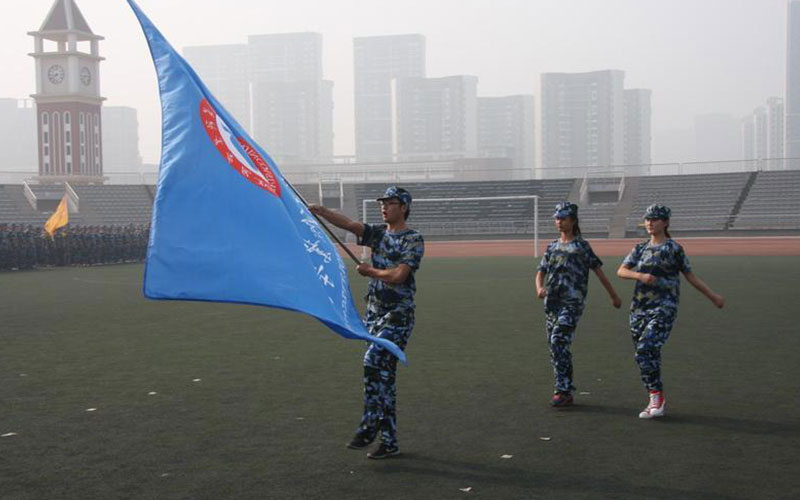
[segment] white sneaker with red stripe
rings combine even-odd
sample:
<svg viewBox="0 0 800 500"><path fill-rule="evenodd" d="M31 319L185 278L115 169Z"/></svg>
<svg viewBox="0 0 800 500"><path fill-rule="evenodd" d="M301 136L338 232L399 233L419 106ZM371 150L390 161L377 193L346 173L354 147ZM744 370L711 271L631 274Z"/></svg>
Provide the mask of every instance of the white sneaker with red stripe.
<svg viewBox="0 0 800 500"><path fill-rule="evenodd" d="M649 392L650 400L649 405L639 414L639 418L648 419L660 417L664 416L666 404L663 391L651 391Z"/></svg>

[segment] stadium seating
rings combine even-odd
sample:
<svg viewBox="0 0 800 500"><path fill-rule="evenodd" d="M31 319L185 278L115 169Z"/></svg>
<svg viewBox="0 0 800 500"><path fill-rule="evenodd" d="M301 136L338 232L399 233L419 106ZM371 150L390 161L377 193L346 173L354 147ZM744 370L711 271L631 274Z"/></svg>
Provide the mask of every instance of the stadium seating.
<svg viewBox="0 0 800 500"><path fill-rule="evenodd" d="M726 231L800 231L800 170L658 176L629 178L625 204L611 203L580 204L581 230L589 236L604 237L610 232L610 221L614 219L615 231L624 231L630 236L638 233L644 208L653 203L667 204L673 211L671 230L683 233L704 233ZM412 226L431 236L476 237L512 236L528 237L533 234L533 200L485 200L417 202L412 207ZM556 203L575 195L576 179L547 180L435 182L402 183L417 200L436 198L480 198L539 195L539 235L546 239L556 234L550 215ZM151 218L155 187L142 185L86 185L72 184L78 197L79 213L70 213L70 223L78 225L109 225L148 224ZM40 225L49 217L62 192L63 186L29 184L39 204L38 210L28 201L23 185L0 185L0 222ZM347 214L363 220L362 201L377 199L388 184L362 183L344 186L342 208ZM319 203L321 193L317 184L295 185L295 189L310 203ZM380 222L380 213L375 203L367 205L369 222Z"/></svg>
<svg viewBox="0 0 800 500"><path fill-rule="evenodd" d="M682 231L712 231L725 229L735 206L749 177L750 172L738 173L658 176L641 177L637 195L627 220L627 231L636 232L646 207L655 202L669 206L672 210L671 229Z"/></svg>
<svg viewBox="0 0 800 500"><path fill-rule="evenodd" d="M78 213L70 213L70 223L78 225L113 225L148 224L151 218L153 202L156 190L154 186L140 185L87 185L71 184L72 188L78 196L79 208ZM0 222L41 225L51 215L55 205L47 209L36 210L24 196L24 185L0 185ZM54 197L58 200L64 191L64 185L46 185L30 184L29 186L35 195L52 201ZM299 185L295 188L310 203L318 202L319 196L317 185Z"/></svg>
<svg viewBox="0 0 800 500"><path fill-rule="evenodd" d="M293 186L298 193L309 204L314 203L319 203L319 189L317 184L298 184Z"/></svg>
<svg viewBox="0 0 800 500"><path fill-rule="evenodd" d="M130 223L141 224L146 224L150 222L152 211L152 200L146 187L142 185L74 185L73 188L80 199L80 211L87 219L89 224L125 225Z"/></svg>
<svg viewBox="0 0 800 500"><path fill-rule="evenodd" d="M604 236L608 235L610 221L614 213L616 204L614 203L604 203L602 204L591 204L587 205L579 204L579 218L581 231L586 234Z"/></svg>
<svg viewBox="0 0 800 500"><path fill-rule="evenodd" d="M800 170L792 171L769 171L759 172L731 227L736 230L800 230Z"/></svg>
<svg viewBox="0 0 800 500"><path fill-rule="evenodd" d="M414 227L431 236L462 235L522 234L529 235L533 233L534 199L517 200L487 200L420 202L413 204L412 213ZM465 182L409 183L402 186L410 191L416 200L450 198L482 198L506 196L539 196L539 234L555 233L550 216L554 205L568 196L574 181L570 179L541 181L487 181ZM373 200L382 194L385 186L380 184L359 184L355 190L359 219L363 220L362 199ZM380 214L374 204L372 211L368 205L368 223L380 222Z"/></svg>
<svg viewBox="0 0 800 500"><path fill-rule="evenodd" d="M0 185L0 222L7 223L32 224L37 225L42 224L46 221L50 214L37 212L25 198L23 185Z"/></svg>

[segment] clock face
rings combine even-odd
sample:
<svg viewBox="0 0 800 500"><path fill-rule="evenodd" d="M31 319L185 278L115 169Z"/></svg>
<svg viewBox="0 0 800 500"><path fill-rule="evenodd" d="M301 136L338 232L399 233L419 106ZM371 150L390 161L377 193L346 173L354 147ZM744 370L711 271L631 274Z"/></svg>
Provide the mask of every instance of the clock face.
<svg viewBox="0 0 800 500"><path fill-rule="evenodd" d="M91 83L92 79L92 75L90 70L86 67L82 67L80 71L80 79L81 83L85 86L87 86Z"/></svg>
<svg viewBox="0 0 800 500"><path fill-rule="evenodd" d="M64 68L58 64L50 66L47 73L49 81L54 84L59 84L63 81L65 73Z"/></svg>

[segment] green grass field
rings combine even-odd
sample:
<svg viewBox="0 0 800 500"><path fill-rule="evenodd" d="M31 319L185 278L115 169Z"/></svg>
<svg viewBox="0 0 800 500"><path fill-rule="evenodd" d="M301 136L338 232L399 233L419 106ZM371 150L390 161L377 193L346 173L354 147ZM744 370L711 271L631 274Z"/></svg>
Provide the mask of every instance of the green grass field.
<svg viewBox="0 0 800 500"><path fill-rule="evenodd" d="M364 452L344 449L361 415L361 343L342 339L309 317L271 309L223 304L146 301L141 294L141 266L131 265L0 274L0 434L17 433L0 439L0 497L4 499L134 499L494 498L800 498L800 333L797 325L799 258L692 258L696 273L727 298L726 309L719 311L684 281L680 317L663 352L668 416L653 422L636 418L647 399L635 368L626 315L633 283L611 279L625 301L622 310L613 310L597 280L592 276L589 301L573 346L578 406L558 412L547 407L553 384L543 325L542 304L533 297L532 259L428 259L418 274L418 318L408 349L410 366L400 368L398 392L401 457L383 461L366 460ZM365 285L360 277L350 277L359 296ZM605 258L608 275L621 259Z"/></svg>

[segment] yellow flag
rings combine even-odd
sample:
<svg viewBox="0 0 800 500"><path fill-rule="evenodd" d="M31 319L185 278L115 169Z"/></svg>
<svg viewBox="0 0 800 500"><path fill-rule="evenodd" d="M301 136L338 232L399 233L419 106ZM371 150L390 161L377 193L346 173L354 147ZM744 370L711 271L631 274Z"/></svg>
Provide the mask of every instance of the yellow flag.
<svg viewBox="0 0 800 500"><path fill-rule="evenodd" d="M53 215L48 219L44 226L44 230L53 238L54 236L54 232L59 228L68 224L68 206L67 195L64 195Z"/></svg>

